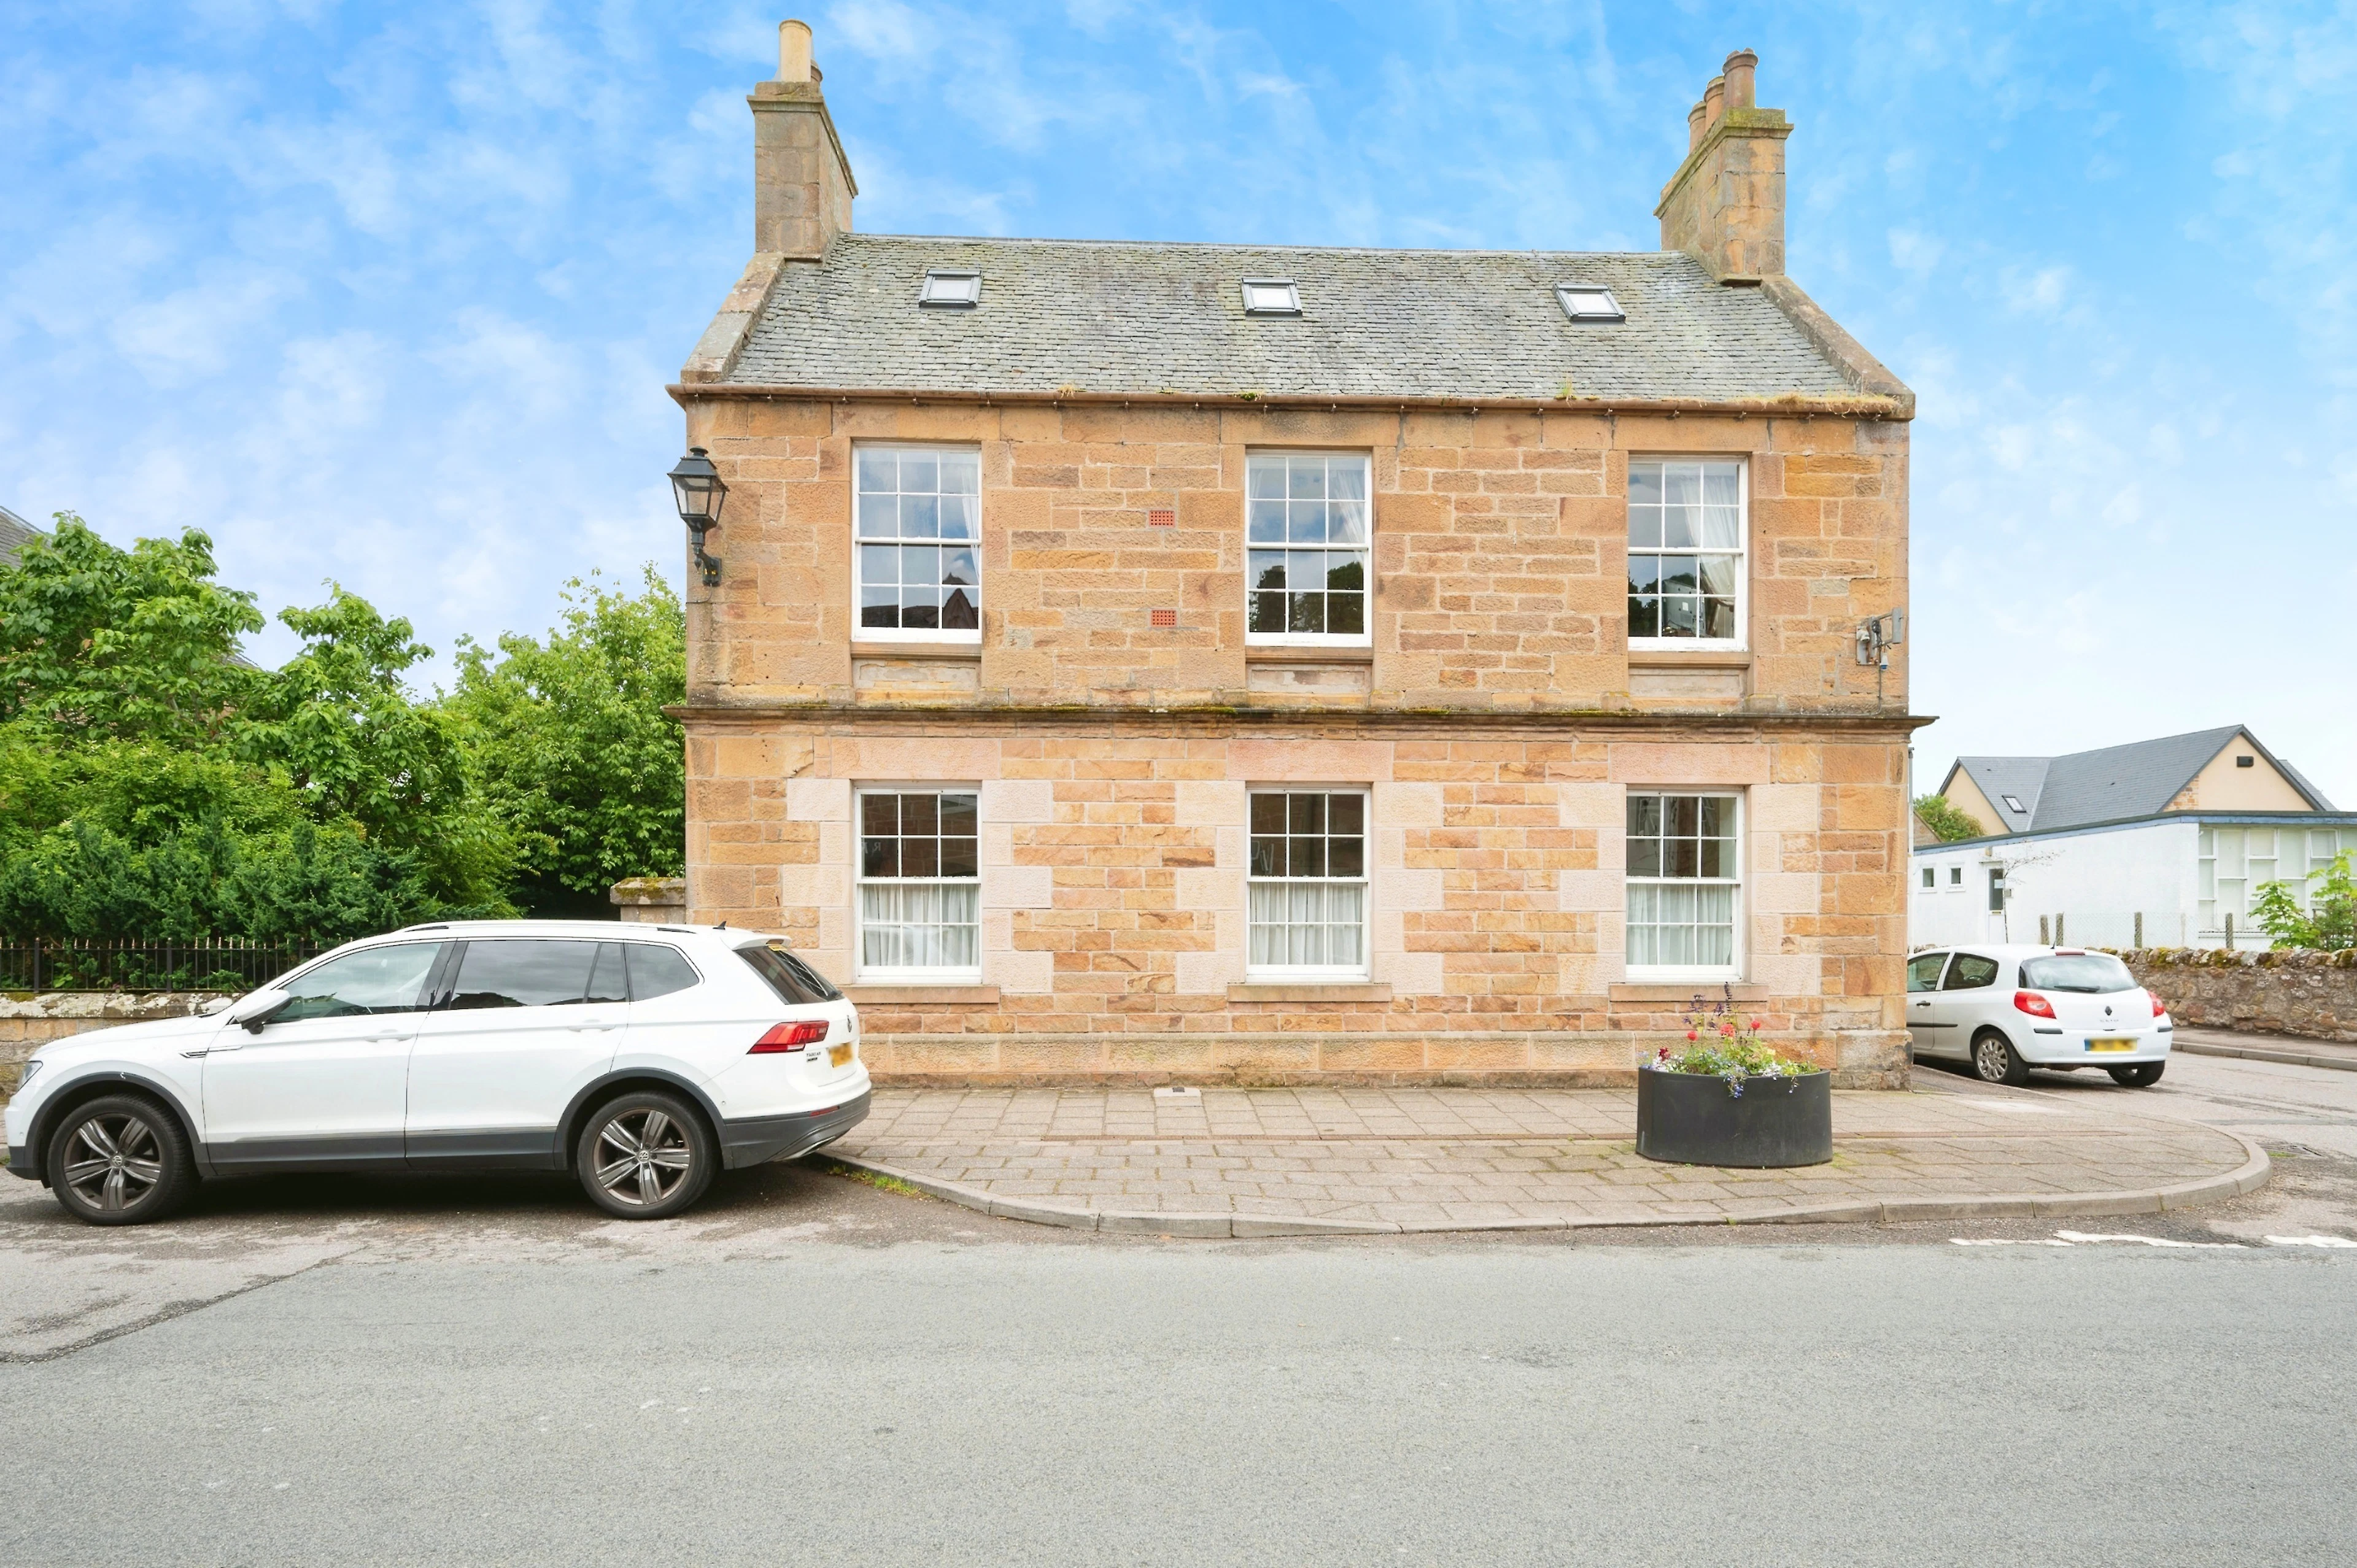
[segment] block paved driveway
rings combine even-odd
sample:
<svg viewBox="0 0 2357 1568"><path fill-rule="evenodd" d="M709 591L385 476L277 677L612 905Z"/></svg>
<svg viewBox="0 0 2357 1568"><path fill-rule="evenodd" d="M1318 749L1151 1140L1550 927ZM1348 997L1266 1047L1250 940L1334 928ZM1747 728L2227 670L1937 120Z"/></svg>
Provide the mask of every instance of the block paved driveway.
<svg viewBox="0 0 2357 1568"><path fill-rule="evenodd" d="M2246 1166L2253 1151L2230 1133L2137 1111L2135 1090L2102 1095L1994 1088L1919 1069L1911 1091L1837 1091L1835 1101L1835 1161L1823 1166L1751 1171L1661 1165L1633 1152L1635 1090L1386 1088L1206 1089L1186 1097L1146 1089L880 1089L870 1116L836 1151L913 1176L957 1184L1000 1198L1075 1212L1259 1217L1434 1228L1539 1221L1597 1223L1768 1219L1843 1203L1920 1204L1994 1198L2053 1199L2160 1189L2226 1176Z"/></svg>

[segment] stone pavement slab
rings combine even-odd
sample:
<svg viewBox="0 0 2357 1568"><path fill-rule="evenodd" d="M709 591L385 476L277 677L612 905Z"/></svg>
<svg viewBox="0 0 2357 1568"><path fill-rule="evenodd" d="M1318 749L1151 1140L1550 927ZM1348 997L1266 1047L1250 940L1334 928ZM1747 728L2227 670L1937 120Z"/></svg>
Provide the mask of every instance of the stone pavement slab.
<svg viewBox="0 0 2357 1568"><path fill-rule="evenodd" d="M1145 1089L918 1089L877 1090L870 1118L827 1153L992 1214L1088 1229L1223 1235L1880 1219L2148 1213L2254 1189L2267 1178L2266 1155L2241 1136L2108 1103L1921 1075L1912 1090L1835 1092L1835 1160L1822 1166L1751 1170L1662 1165L1634 1154L1635 1090L1390 1087L1212 1088L1184 1095Z"/></svg>

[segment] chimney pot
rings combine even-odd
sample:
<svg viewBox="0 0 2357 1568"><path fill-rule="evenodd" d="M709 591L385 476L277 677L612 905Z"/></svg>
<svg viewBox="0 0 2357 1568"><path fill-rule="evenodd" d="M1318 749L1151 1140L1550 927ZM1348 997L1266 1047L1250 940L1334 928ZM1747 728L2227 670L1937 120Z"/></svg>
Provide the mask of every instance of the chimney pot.
<svg viewBox="0 0 2357 1568"><path fill-rule="evenodd" d="M777 80L782 82L809 82L813 78L812 30L804 22L791 19L780 23L780 63Z"/></svg>
<svg viewBox="0 0 2357 1568"><path fill-rule="evenodd" d="M1690 111L1689 119L1690 140L1688 145L1690 152L1700 145L1708 126L1706 105L1698 101Z"/></svg>
<svg viewBox="0 0 2357 1568"><path fill-rule="evenodd" d="M1705 128L1717 124L1723 113L1726 84L1726 78L1722 76L1713 78L1706 85L1703 102L1706 113Z"/></svg>
<svg viewBox="0 0 2357 1568"><path fill-rule="evenodd" d="M1726 107L1733 109L1749 109L1755 107L1757 53L1747 48L1731 53L1725 61L1724 74Z"/></svg>

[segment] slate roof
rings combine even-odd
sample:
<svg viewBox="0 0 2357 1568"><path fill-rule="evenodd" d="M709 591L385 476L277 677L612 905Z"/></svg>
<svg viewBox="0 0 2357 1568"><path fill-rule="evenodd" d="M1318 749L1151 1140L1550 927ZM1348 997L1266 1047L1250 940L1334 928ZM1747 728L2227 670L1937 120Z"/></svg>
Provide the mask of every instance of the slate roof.
<svg viewBox="0 0 2357 1568"><path fill-rule="evenodd" d="M2204 767L2237 736L2244 736L2319 811L2332 811L2332 804L2298 772L2268 753L2244 726L2233 725L2049 758L1980 757L1959 757L1955 765L1972 779L2004 819L2009 832L2048 831L2160 814ZM2024 812L2007 811L2001 797L2007 792L2023 801Z"/></svg>
<svg viewBox="0 0 2357 1568"><path fill-rule="evenodd" d="M43 532L6 508L0 506L0 564L12 566L17 564L21 549L26 541Z"/></svg>
<svg viewBox="0 0 2357 1568"><path fill-rule="evenodd" d="M918 237L845 233L819 263L788 262L721 383L905 391L1234 394L1555 400L1568 383L1575 397L1722 401L1855 395L1846 373L1761 288L1721 286L1684 253L1602 253L1355 249ZM916 302L927 267L976 268L983 275L981 304L972 310L920 308ZM1574 282L1608 285L1628 318L1623 323L1572 322L1559 306L1553 286ZM1289 277L1299 286L1299 317L1246 317L1240 285L1245 276Z"/></svg>

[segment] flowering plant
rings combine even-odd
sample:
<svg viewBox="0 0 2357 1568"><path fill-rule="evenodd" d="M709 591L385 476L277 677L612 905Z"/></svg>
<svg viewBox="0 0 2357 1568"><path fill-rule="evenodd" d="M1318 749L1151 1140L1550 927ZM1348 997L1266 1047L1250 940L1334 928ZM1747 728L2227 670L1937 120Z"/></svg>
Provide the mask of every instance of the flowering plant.
<svg viewBox="0 0 2357 1568"><path fill-rule="evenodd" d="M1756 1079L1784 1082L1789 1093L1796 1078L1818 1069L1812 1064L1779 1055L1760 1035L1761 1021L1753 1017L1747 1022L1734 1007L1730 988L1719 1002L1707 1004L1700 994L1694 996L1684 1018L1689 1026L1684 1048L1662 1047L1648 1068L1653 1070L1717 1076L1727 1082L1731 1097L1740 1098L1747 1081Z"/></svg>

